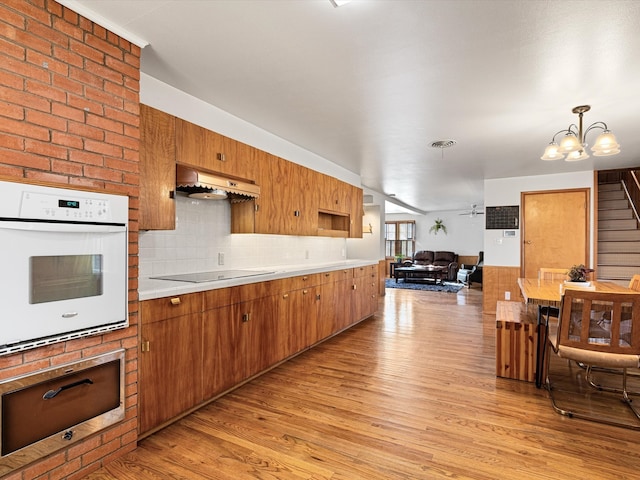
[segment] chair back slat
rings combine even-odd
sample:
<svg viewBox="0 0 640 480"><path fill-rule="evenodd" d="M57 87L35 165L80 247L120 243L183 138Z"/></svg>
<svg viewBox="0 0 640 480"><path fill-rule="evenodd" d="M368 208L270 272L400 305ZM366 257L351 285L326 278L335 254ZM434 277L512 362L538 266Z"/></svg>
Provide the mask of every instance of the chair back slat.
<svg viewBox="0 0 640 480"><path fill-rule="evenodd" d="M583 291L579 289L565 289L561 305L559 321L559 345L602 352L630 354L640 354L640 292L631 293Z"/></svg>

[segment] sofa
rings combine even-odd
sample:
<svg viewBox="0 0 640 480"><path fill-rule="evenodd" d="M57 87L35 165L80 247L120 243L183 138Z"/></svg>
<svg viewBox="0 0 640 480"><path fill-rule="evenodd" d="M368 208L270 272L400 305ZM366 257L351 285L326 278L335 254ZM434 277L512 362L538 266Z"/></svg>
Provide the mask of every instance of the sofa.
<svg viewBox="0 0 640 480"><path fill-rule="evenodd" d="M424 265L447 266L448 268L446 281L456 281L458 268L458 255L453 252L447 251L427 251L423 250L415 253L412 260L404 263L407 265Z"/></svg>
<svg viewBox="0 0 640 480"><path fill-rule="evenodd" d="M462 264L457 274L457 281L462 283L466 285L467 287L471 287L472 283L479 283L482 287L482 281L483 277L482 273L483 261L483 250L479 254L477 263L474 265L468 265Z"/></svg>

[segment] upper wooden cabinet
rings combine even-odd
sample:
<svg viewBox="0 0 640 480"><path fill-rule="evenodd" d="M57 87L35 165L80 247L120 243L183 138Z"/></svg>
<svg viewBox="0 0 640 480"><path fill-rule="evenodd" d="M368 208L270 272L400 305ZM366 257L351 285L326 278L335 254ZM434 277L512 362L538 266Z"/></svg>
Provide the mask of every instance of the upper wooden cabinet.
<svg viewBox="0 0 640 480"><path fill-rule="evenodd" d="M254 181L261 189L260 198L231 205L231 233L250 233L340 237L362 237L362 190L339 180L247 145L145 105L141 105L140 198L140 230L175 229L175 162L238 178Z"/></svg>
<svg viewBox="0 0 640 480"><path fill-rule="evenodd" d="M141 139L140 154L140 186L139 229L144 230L168 230L175 229L175 202L173 198L176 184L175 169L175 117L166 113L141 104L140 109L140 135Z"/></svg>
<svg viewBox="0 0 640 480"><path fill-rule="evenodd" d="M246 179L253 179L251 165L252 147L197 125L181 119L176 119L176 162L203 168L208 170Z"/></svg>

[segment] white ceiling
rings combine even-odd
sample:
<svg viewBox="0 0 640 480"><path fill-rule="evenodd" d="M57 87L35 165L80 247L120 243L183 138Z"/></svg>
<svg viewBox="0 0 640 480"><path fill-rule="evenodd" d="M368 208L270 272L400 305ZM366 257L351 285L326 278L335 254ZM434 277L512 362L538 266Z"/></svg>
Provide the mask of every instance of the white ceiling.
<svg viewBox="0 0 640 480"><path fill-rule="evenodd" d="M363 185L423 211L469 209L471 204L483 204L483 179L636 166L640 164L639 109L640 105L640 0L547 0L357 0L335 9L329 0L67 0L62 3L89 10L150 43L142 51L142 71L360 175ZM623 153L610 157L593 157L581 162L545 162L539 159L554 133L578 121L571 108L587 103L593 107L585 116L585 126L603 120L616 135ZM434 140L455 139L458 145L444 150L429 147ZM586 141L592 145L598 132L589 134Z"/></svg>

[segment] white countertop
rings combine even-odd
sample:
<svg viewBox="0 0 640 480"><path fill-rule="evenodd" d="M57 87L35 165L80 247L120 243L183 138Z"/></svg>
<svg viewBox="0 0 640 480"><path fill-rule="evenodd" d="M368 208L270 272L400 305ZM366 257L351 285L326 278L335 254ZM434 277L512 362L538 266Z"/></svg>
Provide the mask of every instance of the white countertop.
<svg viewBox="0 0 640 480"><path fill-rule="evenodd" d="M139 278L138 292L140 301L210 290L280 279L295 276L364 266L377 264L377 261L367 260L347 260L347 261L318 264L254 267L245 270L272 272L254 276L223 280L195 283L144 278ZM234 270L242 270L242 268L234 268ZM191 272L179 272L183 273L193 273Z"/></svg>

